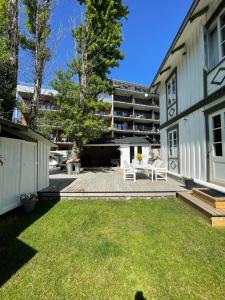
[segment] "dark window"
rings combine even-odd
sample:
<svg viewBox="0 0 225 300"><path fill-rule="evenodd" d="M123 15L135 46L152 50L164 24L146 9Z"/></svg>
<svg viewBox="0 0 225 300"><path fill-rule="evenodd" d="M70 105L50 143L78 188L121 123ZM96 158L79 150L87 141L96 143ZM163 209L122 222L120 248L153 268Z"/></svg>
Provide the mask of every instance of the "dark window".
<svg viewBox="0 0 225 300"><path fill-rule="evenodd" d="M130 148L130 163L132 163L132 161L134 158L134 148L132 145Z"/></svg>
<svg viewBox="0 0 225 300"><path fill-rule="evenodd" d="M222 141L222 136L221 119L221 115L217 115L213 117L213 136L214 154L216 156L223 156Z"/></svg>
<svg viewBox="0 0 225 300"><path fill-rule="evenodd" d="M138 146L137 152L140 154L142 154L142 146Z"/></svg>

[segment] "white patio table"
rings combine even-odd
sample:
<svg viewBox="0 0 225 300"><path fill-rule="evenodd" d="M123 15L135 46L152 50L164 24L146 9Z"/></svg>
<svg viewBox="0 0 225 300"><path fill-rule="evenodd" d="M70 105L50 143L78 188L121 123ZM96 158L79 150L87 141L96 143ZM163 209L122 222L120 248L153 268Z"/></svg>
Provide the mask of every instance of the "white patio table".
<svg viewBox="0 0 225 300"><path fill-rule="evenodd" d="M131 165L132 167L135 171L138 170L146 170L151 171L151 179L153 183L154 172L154 168L155 170L154 166L153 166L149 164L145 164L141 163L141 164L136 163L132 163Z"/></svg>

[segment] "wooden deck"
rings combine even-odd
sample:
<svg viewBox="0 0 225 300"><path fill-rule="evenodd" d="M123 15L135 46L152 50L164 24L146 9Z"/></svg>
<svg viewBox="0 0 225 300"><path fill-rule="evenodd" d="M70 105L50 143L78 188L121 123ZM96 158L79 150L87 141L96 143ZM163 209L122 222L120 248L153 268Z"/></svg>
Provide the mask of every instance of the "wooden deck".
<svg viewBox="0 0 225 300"><path fill-rule="evenodd" d="M88 196L97 197L142 197L165 196L175 196L176 192L180 192L185 191L184 186L180 183L169 177L167 182L162 180L153 183L150 178L140 173L137 174L137 182L123 180L123 175L120 171L102 170L100 171L85 171L76 176L68 176L64 174L56 174L50 176L50 185L48 188L41 191L42 195L51 195L54 193L59 193L61 197L71 197L75 196L80 197L90 197Z"/></svg>

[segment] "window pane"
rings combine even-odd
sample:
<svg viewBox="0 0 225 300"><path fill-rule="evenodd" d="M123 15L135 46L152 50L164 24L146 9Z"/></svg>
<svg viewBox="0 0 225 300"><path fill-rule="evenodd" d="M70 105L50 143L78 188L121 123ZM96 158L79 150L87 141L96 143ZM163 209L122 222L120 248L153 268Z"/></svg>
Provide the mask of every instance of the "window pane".
<svg viewBox="0 0 225 300"><path fill-rule="evenodd" d="M214 130L214 142L217 143L222 141L221 129L216 129L218 130Z"/></svg>
<svg viewBox="0 0 225 300"><path fill-rule="evenodd" d="M223 156L222 145L222 143L218 143L220 144L214 144L215 157L216 156Z"/></svg>
<svg viewBox="0 0 225 300"><path fill-rule="evenodd" d="M220 17L221 27L222 28L225 24L225 13Z"/></svg>
<svg viewBox="0 0 225 300"><path fill-rule="evenodd" d="M225 26L221 31L221 42L223 43L225 40Z"/></svg>
<svg viewBox="0 0 225 300"><path fill-rule="evenodd" d="M221 115L216 115L218 116L214 116L213 119L213 129L220 128L221 128Z"/></svg>
<svg viewBox="0 0 225 300"><path fill-rule="evenodd" d="M173 96L177 97L176 96L176 84L175 77L172 82L172 90Z"/></svg>
<svg viewBox="0 0 225 300"><path fill-rule="evenodd" d="M169 96L171 93L171 86L169 82L168 85L167 89L168 91L167 90Z"/></svg>
<svg viewBox="0 0 225 300"><path fill-rule="evenodd" d="M177 131L174 131L174 138L176 141L177 137Z"/></svg>
<svg viewBox="0 0 225 300"><path fill-rule="evenodd" d="M225 55L225 41L222 45L222 57L224 57Z"/></svg>
<svg viewBox="0 0 225 300"><path fill-rule="evenodd" d="M218 34L217 27L215 27L209 34L208 38L209 48L209 67L212 68L217 64L218 64L219 60L219 56L218 41Z"/></svg>

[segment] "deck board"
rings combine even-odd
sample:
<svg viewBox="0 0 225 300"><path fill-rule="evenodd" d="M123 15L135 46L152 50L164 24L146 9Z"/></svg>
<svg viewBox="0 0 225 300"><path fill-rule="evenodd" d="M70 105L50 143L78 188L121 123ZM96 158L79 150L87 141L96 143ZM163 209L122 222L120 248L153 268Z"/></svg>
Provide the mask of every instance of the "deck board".
<svg viewBox="0 0 225 300"><path fill-rule="evenodd" d="M168 178L168 181L161 180L157 182L152 182L150 178L142 174L137 174L137 178L136 182L123 180L123 174L119 172L103 170L101 171L87 171L83 172L76 176L68 176L64 174L56 174L50 176L50 183L49 187L43 190L43 192L53 192L76 193L133 193L137 192L144 193L159 192L163 193L170 192L181 192L186 190L182 183L180 183L171 178Z"/></svg>

